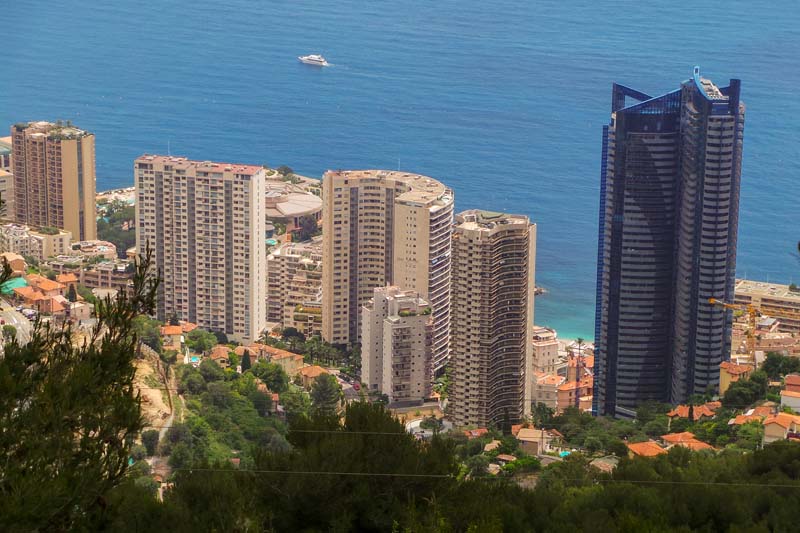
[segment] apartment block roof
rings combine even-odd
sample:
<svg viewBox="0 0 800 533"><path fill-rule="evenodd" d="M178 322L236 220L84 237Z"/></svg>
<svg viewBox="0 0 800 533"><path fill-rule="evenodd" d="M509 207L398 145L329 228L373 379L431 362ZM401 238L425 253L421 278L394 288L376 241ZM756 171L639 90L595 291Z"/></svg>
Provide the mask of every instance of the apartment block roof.
<svg viewBox="0 0 800 533"><path fill-rule="evenodd" d="M221 173L228 172L240 175L246 175L250 176L254 175L260 171L264 170L264 167L256 165L191 160L185 157L167 156L145 154L136 159L136 163L151 163L163 165L172 165L175 169L190 170L194 170L200 172L208 172Z"/></svg>
<svg viewBox="0 0 800 533"><path fill-rule="evenodd" d="M453 192L440 182L427 176L400 171L382 170L328 170L324 176L360 180L368 179L391 180L404 183L409 189L399 194L395 200L402 203L417 204L421 206L433 206L437 204L450 204L453 199Z"/></svg>
<svg viewBox="0 0 800 533"><path fill-rule="evenodd" d="M745 295L755 295L772 297L776 298L796 300L800 304L800 291L793 291L789 290L789 285L742 279L737 279L735 286L735 293Z"/></svg>

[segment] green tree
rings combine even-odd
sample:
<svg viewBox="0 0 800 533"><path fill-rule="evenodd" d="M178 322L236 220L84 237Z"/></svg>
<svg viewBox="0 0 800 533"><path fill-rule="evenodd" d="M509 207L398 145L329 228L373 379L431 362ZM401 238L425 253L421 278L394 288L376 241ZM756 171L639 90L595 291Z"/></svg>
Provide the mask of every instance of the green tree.
<svg viewBox="0 0 800 533"><path fill-rule="evenodd" d="M248 350L245 350L241 362L241 368L242 372L245 372L251 369L251 363L250 354Z"/></svg>
<svg viewBox="0 0 800 533"><path fill-rule="evenodd" d="M159 439L159 430L150 429L143 432L142 435L142 442L147 452L147 456L154 456L158 447Z"/></svg>
<svg viewBox="0 0 800 533"><path fill-rule="evenodd" d="M97 304L98 298L94 294L91 289L87 287L82 285L78 285L77 291L81 298L85 301L93 304Z"/></svg>
<svg viewBox="0 0 800 533"><path fill-rule="evenodd" d="M173 326L177 326L180 325L180 321L178 316L177 314L173 312L169 318L169 325Z"/></svg>
<svg viewBox="0 0 800 533"><path fill-rule="evenodd" d="M282 367L275 363L271 363L260 359L251 369L252 374L262 380L266 385L269 390L273 392L282 393L287 390L289 384L289 380L288 376Z"/></svg>
<svg viewBox="0 0 800 533"><path fill-rule="evenodd" d="M198 370L206 383L223 380L225 378L225 374L223 370L216 362L209 358L204 358L199 365Z"/></svg>
<svg viewBox="0 0 800 533"><path fill-rule="evenodd" d="M317 235L320 232L316 218L312 215L305 215L300 218L299 222L298 241L306 241Z"/></svg>
<svg viewBox="0 0 800 533"><path fill-rule="evenodd" d="M289 176L293 174L294 174L294 172L292 168L286 165L281 165L276 169L278 173L282 175L283 176Z"/></svg>
<svg viewBox="0 0 800 533"><path fill-rule="evenodd" d="M69 287L67 294L67 299L71 302L76 302L78 297L76 289L75 284L70 284Z"/></svg>
<svg viewBox="0 0 800 533"><path fill-rule="evenodd" d="M334 376L327 374L321 374L313 383L310 394L313 408L317 412L330 415L335 414L338 410L342 395L341 387Z"/></svg>
<svg viewBox="0 0 800 533"><path fill-rule="evenodd" d="M295 388L291 388L280 395L280 401L284 408L286 413L290 420L300 417L307 416L311 410L311 401L309 395L301 389Z"/></svg>
<svg viewBox="0 0 800 533"><path fill-rule="evenodd" d="M0 476L0 530L93 530L89 522L102 510L105 495L125 479L133 438L143 428L138 395L134 386L136 346L137 341L133 321L138 314L153 312L158 281L149 275L151 262L149 250L140 262L130 294L122 290L115 299L102 300L96 308L97 323L86 342L73 345L71 325L52 329L40 321L34 325L29 342L23 346L14 341L6 344L0 367L0 452L3 458ZM11 270L6 265L0 283L8 279Z"/></svg>
<svg viewBox="0 0 800 533"><path fill-rule="evenodd" d="M160 332L160 328L162 324L158 321L147 316L142 315L135 318L133 323L133 327L140 341L155 351L156 353L161 354L163 350L163 344Z"/></svg>
<svg viewBox="0 0 800 533"><path fill-rule="evenodd" d="M215 337L217 345L218 344L229 344L229 339L227 335L223 332L221 331L214 331L213 333Z"/></svg>
<svg viewBox="0 0 800 533"><path fill-rule="evenodd" d="M555 413L553 409L541 402L537 402L533 407L532 418L535 427L549 427L551 424Z"/></svg>
<svg viewBox="0 0 800 533"><path fill-rule="evenodd" d="M16 338L17 333L17 329L15 326L8 324L4 324L2 330L3 338L5 342L9 342Z"/></svg>
<svg viewBox="0 0 800 533"><path fill-rule="evenodd" d="M186 335L186 343L189 348L195 352L200 353L206 353L212 349L217 342L216 336L212 333L197 327Z"/></svg>
<svg viewBox="0 0 800 533"><path fill-rule="evenodd" d="M485 455L480 454L469 457L464 464L468 475L472 478L488 476L488 470L489 460Z"/></svg>

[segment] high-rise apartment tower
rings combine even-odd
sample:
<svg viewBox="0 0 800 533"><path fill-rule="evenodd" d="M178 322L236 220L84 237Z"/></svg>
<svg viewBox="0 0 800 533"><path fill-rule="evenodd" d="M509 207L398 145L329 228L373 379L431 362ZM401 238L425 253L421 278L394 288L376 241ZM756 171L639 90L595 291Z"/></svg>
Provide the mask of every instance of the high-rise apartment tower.
<svg viewBox="0 0 800 533"><path fill-rule="evenodd" d="M265 186L266 178L264 169L259 166L193 161L180 157L144 155L135 161L137 248L141 254L149 243L153 253L155 264L162 277L158 296L157 317L164 321L174 315L211 331L222 332L241 342L249 342L258 339L266 324L266 301Z"/></svg>
<svg viewBox="0 0 800 533"><path fill-rule="evenodd" d="M68 230L77 241L97 239L95 198L96 194L95 173L95 138L93 134L74 127L69 123L31 122L17 124L11 127L13 151L13 167L14 185L13 218L16 222L37 227L48 226Z"/></svg>
<svg viewBox="0 0 800 533"><path fill-rule="evenodd" d="M471 210L456 215L453 237L451 367L453 371L450 401L455 423L459 425L499 426L506 422L515 423L530 414L533 395L533 329L536 228L526 216Z"/></svg>
<svg viewBox="0 0 800 533"><path fill-rule="evenodd" d="M415 291L402 291L397 287L389 286L374 289L374 298L363 307L362 322L362 381L373 391L380 391L388 396L390 404L401 406L420 404L431 394L431 353L432 319L430 305Z"/></svg>
<svg viewBox="0 0 800 533"><path fill-rule="evenodd" d="M431 304L433 318L432 358L434 371L441 369L448 360L450 325L450 240L453 212L454 193L438 181L425 176L395 171L364 170L360 171L328 171L323 178L323 339L334 344L351 344L359 342L361 309L373 296L373 289L390 284L417 292Z"/></svg>
<svg viewBox="0 0 800 533"><path fill-rule="evenodd" d="M718 384L719 364L727 358L731 331L731 312L708 304L708 298L733 301L744 108L740 101L740 81L732 79L728 87L717 86L694 70L693 77L666 95L654 97L621 85L613 84L611 123L604 127L602 164L595 337L596 343L595 412L606 415L633 416L637 405L647 400L677 403Z"/></svg>

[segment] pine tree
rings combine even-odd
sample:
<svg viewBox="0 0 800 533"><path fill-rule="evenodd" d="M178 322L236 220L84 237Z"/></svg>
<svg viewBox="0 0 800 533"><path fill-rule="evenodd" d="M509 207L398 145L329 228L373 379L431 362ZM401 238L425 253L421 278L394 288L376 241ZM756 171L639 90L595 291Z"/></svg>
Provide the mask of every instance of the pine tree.
<svg viewBox="0 0 800 533"><path fill-rule="evenodd" d="M319 413L328 415L337 413L342 394L340 385L332 375L328 374L322 374L317 378L312 386L310 394L314 411Z"/></svg>
<svg viewBox="0 0 800 533"><path fill-rule="evenodd" d="M97 324L86 341L73 345L73 331L69 324L56 328L42 322L35 323L28 343L22 346L15 341L6 344L4 357L0 358L0 456L4 458L0 480L0 530L93 530L90 520L103 508L109 491L123 481L127 470L131 447L143 424L139 397L134 387L137 341L132 321L138 314L153 312L158 281L150 276L151 254L148 250L138 263L131 293L120 291L114 299L109 297L96 304ZM6 262L0 284L11 276Z"/></svg>
<svg viewBox="0 0 800 533"><path fill-rule="evenodd" d="M251 368L251 363L250 354L248 350L245 350L243 357L241 361L241 369L242 373L243 373Z"/></svg>
<svg viewBox="0 0 800 533"><path fill-rule="evenodd" d="M69 287L67 294L67 299L71 302L76 302L77 300L77 292L74 284L70 284Z"/></svg>

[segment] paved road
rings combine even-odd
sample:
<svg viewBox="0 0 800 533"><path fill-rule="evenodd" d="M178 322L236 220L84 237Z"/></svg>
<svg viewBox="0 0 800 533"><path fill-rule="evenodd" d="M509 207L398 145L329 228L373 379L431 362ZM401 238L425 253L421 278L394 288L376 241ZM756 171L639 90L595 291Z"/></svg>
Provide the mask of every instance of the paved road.
<svg viewBox="0 0 800 533"><path fill-rule="evenodd" d="M19 343L24 344L29 342L31 335L32 323L20 313L16 311L14 307L4 300L0 301L0 318L4 319L6 324L13 325L17 330L17 339Z"/></svg>

